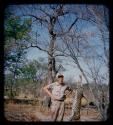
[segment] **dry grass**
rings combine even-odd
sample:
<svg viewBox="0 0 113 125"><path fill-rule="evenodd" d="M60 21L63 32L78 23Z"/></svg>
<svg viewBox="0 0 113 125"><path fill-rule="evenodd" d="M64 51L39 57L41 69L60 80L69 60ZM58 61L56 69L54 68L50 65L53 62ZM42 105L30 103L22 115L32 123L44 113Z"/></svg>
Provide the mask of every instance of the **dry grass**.
<svg viewBox="0 0 113 125"><path fill-rule="evenodd" d="M43 121L44 117L46 118L46 117L50 116L50 109L42 107L41 105L37 106L28 105L24 104L18 104L8 103L10 104L5 104L5 116L8 121L21 121L36 122ZM92 109L94 108L90 109L89 109L87 113L87 109L81 109L81 116L82 120L80 121L86 121L90 120L95 121L99 121L98 115L100 114L95 110L97 109ZM66 109L64 117L66 117L70 115L71 111L71 109ZM42 113L42 116L37 115L35 114L39 114L41 115Z"/></svg>
<svg viewBox="0 0 113 125"><path fill-rule="evenodd" d="M26 105L21 104L23 105L20 104L14 104L8 103L10 104L5 104L5 114L4 112L6 120L11 121L30 121L28 122L35 121L41 121L38 119L39 118L34 115L35 111L37 108L36 106Z"/></svg>

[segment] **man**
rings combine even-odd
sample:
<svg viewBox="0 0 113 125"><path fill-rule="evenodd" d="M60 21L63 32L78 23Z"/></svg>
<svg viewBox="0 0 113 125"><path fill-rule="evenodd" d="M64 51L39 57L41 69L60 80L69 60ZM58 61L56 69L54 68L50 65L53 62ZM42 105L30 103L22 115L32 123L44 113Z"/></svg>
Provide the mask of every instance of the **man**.
<svg viewBox="0 0 113 125"><path fill-rule="evenodd" d="M65 109L64 105L64 101L66 97L65 91L68 90L70 92L72 92L72 89L68 87L68 86L64 84L64 76L62 75L58 75L58 77L57 82L55 82L46 86L43 88L45 91L51 98L52 105L51 106L51 116L53 121L61 121L63 120L64 112L64 107Z"/></svg>

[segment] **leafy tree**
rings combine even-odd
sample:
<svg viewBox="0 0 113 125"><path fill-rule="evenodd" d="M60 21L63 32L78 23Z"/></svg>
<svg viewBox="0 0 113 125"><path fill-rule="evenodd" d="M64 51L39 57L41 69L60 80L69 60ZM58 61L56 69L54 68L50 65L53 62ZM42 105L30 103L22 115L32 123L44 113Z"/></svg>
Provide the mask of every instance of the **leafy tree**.
<svg viewBox="0 0 113 125"><path fill-rule="evenodd" d="M41 76L43 76L45 72L46 70L47 72L47 64L43 62L40 62L36 60L32 60L34 61L29 61L21 68L20 69L22 74L21 77L22 77L29 80L30 79L34 80L32 81L36 80L40 80L41 78Z"/></svg>
<svg viewBox="0 0 113 125"><path fill-rule="evenodd" d="M12 94L13 90L13 86L16 82L16 77L18 74L18 70L22 65L23 62L25 58L25 54L26 52L22 47L22 45L20 41L22 41L27 35L27 33L29 33L31 25L31 21L30 19L26 19L22 20L17 16L16 16L10 12L11 11L7 8L5 12L5 16L4 29L4 35L5 39L4 37L5 42L4 49L4 56L5 64L4 62L5 71L10 71L12 73L13 77L11 84L11 95L14 95Z"/></svg>
<svg viewBox="0 0 113 125"><path fill-rule="evenodd" d="M4 50L5 52L5 60L6 62L10 60L12 57L12 61L14 62L17 60L13 58L16 58L16 56L19 56L19 59L21 55L23 55L23 51L24 51L22 48L23 45L21 41L22 41L26 38L28 33L30 32L31 26L31 19L29 18L21 20L23 19L20 19L20 17L16 16L9 11L9 9L6 9L5 14L4 32L5 40ZM13 54L15 53L17 52L17 54ZM22 54L21 53L22 51Z"/></svg>

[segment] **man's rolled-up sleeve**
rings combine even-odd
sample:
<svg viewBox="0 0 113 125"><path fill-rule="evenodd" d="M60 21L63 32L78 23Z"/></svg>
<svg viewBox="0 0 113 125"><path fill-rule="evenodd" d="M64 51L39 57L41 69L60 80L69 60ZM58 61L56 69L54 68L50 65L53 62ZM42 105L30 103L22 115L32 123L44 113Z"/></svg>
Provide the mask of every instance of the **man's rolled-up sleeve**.
<svg viewBox="0 0 113 125"><path fill-rule="evenodd" d="M47 88L49 89L53 89L54 83L52 83L48 85Z"/></svg>

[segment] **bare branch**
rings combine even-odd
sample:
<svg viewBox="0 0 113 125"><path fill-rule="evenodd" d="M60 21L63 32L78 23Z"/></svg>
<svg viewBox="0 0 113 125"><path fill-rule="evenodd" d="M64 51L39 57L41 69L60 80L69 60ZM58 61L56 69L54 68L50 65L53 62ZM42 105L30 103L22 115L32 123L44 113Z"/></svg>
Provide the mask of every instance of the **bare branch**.
<svg viewBox="0 0 113 125"><path fill-rule="evenodd" d="M42 51L49 53L47 50L42 48L37 45L32 45L32 42L30 46L26 46L25 49L32 48L30 47L37 48Z"/></svg>
<svg viewBox="0 0 113 125"><path fill-rule="evenodd" d="M42 18L43 17L38 17L32 14L26 14L22 16L29 16L35 18L35 19L41 21L39 22L44 22L48 23L48 21L47 20Z"/></svg>
<svg viewBox="0 0 113 125"><path fill-rule="evenodd" d="M41 8L40 7L40 11L42 11L46 16L51 17L51 15Z"/></svg>
<svg viewBox="0 0 113 125"><path fill-rule="evenodd" d="M56 37L62 36L68 33L69 33L69 32L78 20L80 18L76 18L72 24L70 26L66 32L59 33L55 34L58 36ZM63 29L62 27L61 29ZM61 28L61 25L60 26Z"/></svg>
<svg viewBox="0 0 113 125"><path fill-rule="evenodd" d="M80 18L76 18L69 28L68 31L69 32L74 25L78 20Z"/></svg>
<svg viewBox="0 0 113 125"><path fill-rule="evenodd" d="M67 57L71 55L64 53L60 54L57 54L53 56L55 57L60 56L64 56Z"/></svg>

